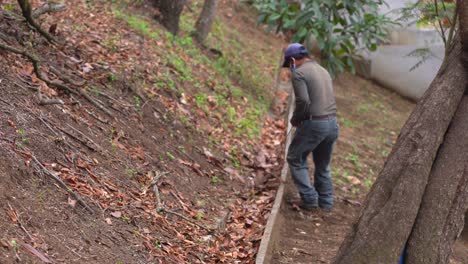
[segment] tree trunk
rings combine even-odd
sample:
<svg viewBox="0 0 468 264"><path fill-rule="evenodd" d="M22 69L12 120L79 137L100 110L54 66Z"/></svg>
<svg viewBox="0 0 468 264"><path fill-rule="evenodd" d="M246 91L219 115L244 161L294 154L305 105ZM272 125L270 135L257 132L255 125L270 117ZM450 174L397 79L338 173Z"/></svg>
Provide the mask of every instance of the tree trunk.
<svg viewBox="0 0 468 264"><path fill-rule="evenodd" d="M462 58L465 64L465 67L468 68L468 4L467 0L458 0L457 3L459 18L460 33L463 51Z"/></svg>
<svg viewBox="0 0 468 264"><path fill-rule="evenodd" d="M433 161L443 140L445 133L464 92L468 75L461 63L461 45L458 37L455 38L455 44L428 90L415 108L402 130L398 139L379 176L367 197L365 204L358 223L353 228L341 246L335 263L339 264L382 263L396 263L410 234L417 215Z"/></svg>
<svg viewBox="0 0 468 264"><path fill-rule="evenodd" d="M468 126L468 96L465 90L465 95L462 100L453 119L443 144L439 151L437 159L433 166L429 182L424 195L420 210L411 235L408 241L408 247L406 259L407 263L429 263L448 263L453 244L460 234L464 224L463 239L468 239L468 224L466 212L468 208L468 138L466 133ZM457 2L459 19L461 44L462 51L461 60L467 70L468 68L468 4L466 0Z"/></svg>
<svg viewBox="0 0 468 264"><path fill-rule="evenodd" d="M160 12L160 16L157 18L163 26L167 28L173 35L177 35L179 30L179 24L180 16L187 1L188 0L156 0L155 4L158 8Z"/></svg>
<svg viewBox="0 0 468 264"><path fill-rule="evenodd" d="M461 143L453 140L466 140L465 136L457 138L466 125L462 124L467 118L466 100L460 105L468 80L468 69L463 67L468 57L467 6L466 0L458 1L460 22L460 36L456 36L444 62L436 77L427 91L416 107L403 128L398 139L379 176L367 197L359 220L347 236L340 249L335 264L397 263L409 237L412 233L407 250L409 263L444 263L448 260L451 243L459 233L465 208L467 177L468 170L464 173L468 157L458 150ZM422 252L415 247L425 237L435 235L432 247L423 250L436 250L435 257L440 261L426 262L420 256ZM429 212L439 214L435 222L444 227L436 227L438 234L427 234L434 229L421 231L422 225L433 224L427 219ZM440 197L438 192L448 196L439 201L445 209L440 212L433 212L442 208L427 208ZM447 141L438 151L457 108L458 112L446 137ZM446 182L440 183L440 170L443 170ZM445 173L452 174L449 181ZM447 163L446 158L454 160ZM442 245L448 241L450 245ZM454 165L457 161L463 163ZM430 173L431 177L428 185Z"/></svg>
<svg viewBox="0 0 468 264"><path fill-rule="evenodd" d="M413 264L432 264L447 263L451 252L451 247L462 230L464 223L463 219L468 205L468 135L468 96L464 95L462 100L452 121L443 143L437 155L436 161L434 162L428 184L426 188L421 206L411 235L408 241L406 262Z"/></svg>
<svg viewBox="0 0 468 264"><path fill-rule="evenodd" d="M208 35L211 30L211 27L214 19L216 15L216 11L218 3L218 0L205 0L203 8L201 13L196 23L194 35L198 42L203 43L206 39Z"/></svg>

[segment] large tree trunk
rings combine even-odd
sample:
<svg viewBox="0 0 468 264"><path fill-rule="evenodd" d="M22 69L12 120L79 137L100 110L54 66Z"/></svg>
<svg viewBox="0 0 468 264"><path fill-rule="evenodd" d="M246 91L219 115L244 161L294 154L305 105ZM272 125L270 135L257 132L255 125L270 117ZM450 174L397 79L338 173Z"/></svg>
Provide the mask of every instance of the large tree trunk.
<svg viewBox="0 0 468 264"><path fill-rule="evenodd" d="M462 229L464 224L464 217L468 204L468 116L468 95L464 95L462 100L451 123L442 145L433 164L431 173L413 230L408 242L406 262L413 264L431 264L448 263L449 258L452 246Z"/></svg>
<svg viewBox="0 0 468 264"><path fill-rule="evenodd" d="M468 119L468 102L465 98L460 105L468 80L468 69L463 67L468 57L467 1L458 1L460 22L460 36L456 36L443 65L428 90L418 104L406 123L385 165L367 198L359 220L353 227L340 248L335 264L396 263L409 238L406 260L410 263L447 263L451 245L460 232L466 207L466 191L468 171L465 167L468 156L468 144L468 140L464 133ZM446 141L439 150L445 136ZM449 132L446 131L452 121ZM457 109L456 118L452 119Z"/></svg>
<svg viewBox="0 0 468 264"><path fill-rule="evenodd" d="M468 72L463 66L461 58L467 54L466 49L462 50L461 39L465 41L467 36L456 36L452 47L448 53L446 60L428 90L415 108L402 130L399 137L378 178L367 197L359 221L355 224L343 243L335 260L337 264L397 263L399 258L412 231L428 181L433 163L448 127L464 93L468 79ZM453 206L451 212L455 219L464 213L462 206L458 209ZM453 234L449 227L450 223L445 223L447 230L443 231L448 235ZM464 183L462 179L456 192L463 191ZM459 204L465 198L457 197L453 205ZM459 1L458 5L465 5L464 1Z"/></svg>
<svg viewBox="0 0 468 264"><path fill-rule="evenodd" d="M433 166L429 182L424 195L420 210L411 235L408 241L408 249L406 259L408 263L424 264L439 263L448 263L453 244L459 236L465 223L465 228L462 239L468 239L468 222L465 213L468 207L468 137L466 132L468 128L468 97L465 93L445 138L444 143L438 153L438 157ZM458 1L462 50L461 60L468 70L468 3L464 1Z"/></svg>
<svg viewBox="0 0 468 264"><path fill-rule="evenodd" d="M187 1L188 0L155 0L155 4L158 8L160 12L158 19L162 25L168 29L173 35L177 35L179 28L179 22L180 16Z"/></svg>
<svg viewBox="0 0 468 264"><path fill-rule="evenodd" d="M465 223L465 228L462 239L468 239L468 222L466 218L466 211L468 207L468 133L468 97L465 93L450 126L443 144L434 163L428 185L426 189L418 216L409 239L406 259L407 263L423 264L448 263L453 244L459 236ZM468 70L468 4L466 0L457 2L460 25L461 52L461 61Z"/></svg>
<svg viewBox="0 0 468 264"><path fill-rule="evenodd" d="M211 30L211 27L216 14L217 4L218 4L218 0L205 0L203 8L201 13L196 23L194 35L197 40L201 43L203 43L206 39L208 35Z"/></svg>

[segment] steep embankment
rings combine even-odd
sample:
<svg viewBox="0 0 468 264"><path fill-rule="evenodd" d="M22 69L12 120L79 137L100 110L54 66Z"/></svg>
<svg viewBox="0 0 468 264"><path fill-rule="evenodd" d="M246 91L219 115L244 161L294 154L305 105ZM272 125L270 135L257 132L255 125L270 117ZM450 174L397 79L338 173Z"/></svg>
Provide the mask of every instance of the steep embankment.
<svg viewBox="0 0 468 264"><path fill-rule="evenodd" d="M3 66L0 71L0 263L38 263L49 260L55 263L155 263L251 262L254 258L273 195L284 126L282 119L264 118L274 93L274 77L281 44L280 40L255 27L256 14L246 6L235 1L221 1L219 14L206 48L194 43L190 34L201 5L197 0L185 11L181 22L182 32L179 37L172 37L152 19L155 12L152 7L141 2L131 4L123 1L65 1L67 10L43 15L36 20L60 42L53 46L25 25L15 1L10 0L0 3L0 42L39 56L41 71L46 78L67 86L69 90L47 85L34 74L32 64L23 56L0 49L0 56ZM68 193L53 179L54 175L71 189ZM35 8L47 1L33 1ZM76 195L84 199L82 205ZM83 205L90 206L91 214ZM276 108L281 112L281 103Z"/></svg>

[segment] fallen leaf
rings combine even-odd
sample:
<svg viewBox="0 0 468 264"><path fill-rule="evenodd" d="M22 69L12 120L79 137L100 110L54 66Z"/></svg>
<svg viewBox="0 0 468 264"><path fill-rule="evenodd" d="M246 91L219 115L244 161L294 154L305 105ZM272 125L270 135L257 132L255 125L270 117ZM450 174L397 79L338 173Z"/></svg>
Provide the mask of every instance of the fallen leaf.
<svg viewBox="0 0 468 264"><path fill-rule="evenodd" d="M11 210L7 210L6 212L7 214L13 222L17 222L18 221L17 217L16 212L15 212Z"/></svg>
<svg viewBox="0 0 468 264"><path fill-rule="evenodd" d="M237 170L227 167L228 168L224 168L224 169L230 176L230 177L234 176L237 179L243 183L245 183L245 179L241 176L238 174Z"/></svg>
<svg viewBox="0 0 468 264"><path fill-rule="evenodd" d="M349 175L348 180L352 185L356 185L361 184L361 179L360 181L357 177L351 176L350 177Z"/></svg>
<svg viewBox="0 0 468 264"><path fill-rule="evenodd" d="M8 249L9 247L10 249L10 243L9 245L8 241L2 240L0 240L0 245L3 247Z"/></svg>
<svg viewBox="0 0 468 264"><path fill-rule="evenodd" d="M193 163L185 161L179 158L180 159L177 159L179 163L185 165L189 167L194 171L201 176L205 175L204 174L201 170L201 166L197 163Z"/></svg>
<svg viewBox="0 0 468 264"><path fill-rule="evenodd" d="M105 218L105 222L109 225L112 225L112 220L109 218Z"/></svg>
<svg viewBox="0 0 468 264"><path fill-rule="evenodd" d="M115 211L111 213L111 217L112 216L116 218L121 218L122 214L120 211Z"/></svg>
<svg viewBox="0 0 468 264"><path fill-rule="evenodd" d="M84 73L88 73L93 69L94 69L89 63L85 63L82 67L82 69Z"/></svg>
<svg viewBox="0 0 468 264"><path fill-rule="evenodd" d="M72 199L69 197L68 198L68 203L71 207L75 207L75 206L77 202L76 200Z"/></svg>
<svg viewBox="0 0 468 264"><path fill-rule="evenodd" d="M187 99L185 93L181 93L180 103L184 105L187 105L188 101L187 103Z"/></svg>

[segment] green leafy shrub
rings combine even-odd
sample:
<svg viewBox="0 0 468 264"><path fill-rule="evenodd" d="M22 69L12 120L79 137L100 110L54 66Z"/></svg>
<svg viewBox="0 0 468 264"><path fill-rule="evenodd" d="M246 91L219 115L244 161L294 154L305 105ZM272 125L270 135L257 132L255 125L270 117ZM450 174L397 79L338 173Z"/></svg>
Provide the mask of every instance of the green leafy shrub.
<svg viewBox="0 0 468 264"><path fill-rule="evenodd" d="M375 51L379 44L385 42L387 33L385 29L395 23L386 16L378 14L378 6L384 4L384 0L360 0L354 1L312 0L291 1L281 0L255 0L253 4L260 12L259 23L268 25L269 30L274 29L278 32L283 32L287 36L292 35L290 41L303 43L310 40L312 35L316 40L316 44L320 50L321 62L329 71L334 76L341 72L348 70L355 72L354 58L359 57L359 52L365 49Z"/></svg>

